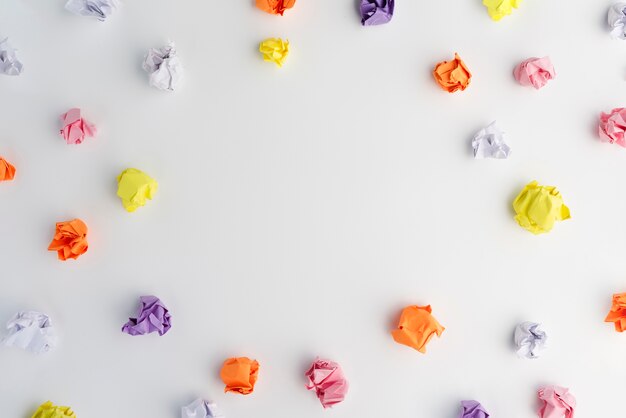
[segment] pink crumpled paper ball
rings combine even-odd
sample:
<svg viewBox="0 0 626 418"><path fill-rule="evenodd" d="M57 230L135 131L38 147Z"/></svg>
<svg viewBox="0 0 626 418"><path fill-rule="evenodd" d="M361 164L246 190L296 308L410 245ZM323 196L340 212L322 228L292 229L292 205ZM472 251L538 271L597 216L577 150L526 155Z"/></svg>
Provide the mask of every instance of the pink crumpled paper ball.
<svg viewBox="0 0 626 418"><path fill-rule="evenodd" d="M60 131L60 133L65 140L67 144L81 144L87 136L92 137L96 134L96 127L92 124L81 117L81 112L79 108L73 108L61 116L63 127Z"/></svg>
<svg viewBox="0 0 626 418"><path fill-rule="evenodd" d="M546 85L549 80L553 79L556 75L553 65L549 57L538 58L532 57L518 64L514 70L514 77L521 85L534 87L535 89L539 89Z"/></svg>
<svg viewBox="0 0 626 418"><path fill-rule="evenodd" d="M306 387L309 390L315 390L318 397L323 407L326 408L331 407L336 404L343 401L348 391L349 385L339 364L332 361L317 358L313 363L309 369L305 374L308 380Z"/></svg>
<svg viewBox="0 0 626 418"><path fill-rule="evenodd" d="M626 147L625 131L626 131L626 108L615 108L609 113L602 112L600 117L599 130L598 128L600 140L604 142L615 143L623 147Z"/></svg>
<svg viewBox="0 0 626 418"><path fill-rule="evenodd" d="M556 386L547 386L539 389L538 395L541 405L539 411L539 416L542 418L574 418L574 412L576 405L576 401L574 397L567 388Z"/></svg>

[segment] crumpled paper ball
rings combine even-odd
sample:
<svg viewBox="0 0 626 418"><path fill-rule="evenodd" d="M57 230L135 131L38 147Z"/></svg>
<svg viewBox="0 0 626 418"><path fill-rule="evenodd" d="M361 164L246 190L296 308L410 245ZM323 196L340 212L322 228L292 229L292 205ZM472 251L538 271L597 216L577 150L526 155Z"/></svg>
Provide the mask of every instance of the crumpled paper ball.
<svg viewBox="0 0 626 418"><path fill-rule="evenodd" d="M611 29L611 38L617 39L626 40L626 3L620 2L621 3L616 3L610 6L607 16L608 24Z"/></svg>
<svg viewBox="0 0 626 418"><path fill-rule="evenodd" d="M65 9L77 15L91 17L93 17L101 21L105 21L116 9L119 5L118 0L68 0L65 6Z"/></svg>
<svg viewBox="0 0 626 418"><path fill-rule="evenodd" d="M54 405L51 401L47 401L38 407L38 408L31 418L76 418L76 414L72 410L70 407L64 406L58 406Z"/></svg>
<svg viewBox="0 0 626 418"><path fill-rule="evenodd" d="M602 112L600 118L599 129L598 129L600 140L604 142L614 143L623 147L626 147L626 140L625 136L626 128L626 108L615 108L609 113Z"/></svg>
<svg viewBox="0 0 626 418"><path fill-rule="evenodd" d="M170 42L161 48L151 48L146 55L142 67L149 75L149 85L165 91L175 91L179 86L183 77L183 69L181 61L177 54L177 51L174 42Z"/></svg>
<svg viewBox="0 0 626 418"><path fill-rule="evenodd" d="M440 336L445 329L434 317L431 313L432 309L430 305L424 306L413 305L403 309L398 325L398 328L392 331L392 335L395 341L399 343L413 348L422 353L426 353L426 345L434 335Z"/></svg>
<svg viewBox="0 0 626 418"><path fill-rule="evenodd" d="M3 39L5 40L0 41L0 73L12 76L16 76L22 73L23 69L23 65L18 59L16 54L16 50L10 45L7 38Z"/></svg>
<svg viewBox="0 0 626 418"><path fill-rule="evenodd" d="M64 138L67 144L81 144L86 137L93 137L96 133L96 127L85 119L81 117L81 110L78 108L72 108L61 116L63 127L60 131L61 136Z"/></svg>
<svg viewBox="0 0 626 418"><path fill-rule="evenodd" d="M479 159L489 158L502 159L507 159L510 153L510 148L504 141L504 133L496 125L495 121L475 134L472 140L472 145L474 154L474 158Z"/></svg>
<svg viewBox="0 0 626 418"><path fill-rule="evenodd" d="M48 248L49 251L57 251L58 259L64 261L68 259L76 259L86 252L88 249L87 234L88 230L86 225L81 219L74 219L70 221L60 222L56 223L55 235Z"/></svg>
<svg viewBox="0 0 626 418"><path fill-rule="evenodd" d="M308 380L306 387L309 390L315 390L317 396L324 408L329 408L344 400L349 388L349 385L339 364L335 362L318 358L312 364L305 374Z"/></svg>
<svg viewBox="0 0 626 418"><path fill-rule="evenodd" d="M268 13L272 14L283 15L285 10L292 8L295 4L296 0L256 0L256 7Z"/></svg>
<svg viewBox="0 0 626 418"><path fill-rule="evenodd" d="M289 53L289 40L283 40L280 38L268 38L260 43L259 50L263 57L264 61L273 62L279 67L282 67Z"/></svg>
<svg viewBox="0 0 626 418"><path fill-rule="evenodd" d="M2 340L2 345L9 347L15 347L37 354L47 353L56 347L58 340L56 332L48 315L35 311L20 311L14 315L12 319L7 324L7 334Z"/></svg>
<svg viewBox="0 0 626 418"><path fill-rule="evenodd" d="M462 400L461 403L461 407L462 409L459 418L488 418L490 415L480 403L474 400Z"/></svg>
<svg viewBox="0 0 626 418"><path fill-rule="evenodd" d="M124 208L129 212L134 212L136 209L145 205L147 200L152 200L158 189L158 185L157 181L138 169L130 168L123 171L117 178L118 185L117 196L121 198Z"/></svg>
<svg viewBox="0 0 626 418"><path fill-rule="evenodd" d="M15 167L7 161L4 158L0 157L0 181L8 181L13 180L15 175L16 171Z"/></svg>
<svg viewBox="0 0 626 418"><path fill-rule="evenodd" d="M379 25L388 23L392 19L394 11L395 0L360 0L360 11L362 19L361 23L365 26Z"/></svg>
<svg viewBox="0 0 626 418"><path fill-rule="evenodd" d="M555 386L546 386L538 390L538 395L540 402L539 416L542 418L574 418L574 413L576 405L576 401L574 397L567 388Z"/></svg>
<svg viewBox="0 0 626 418"><path fill-rule="evenodd" d="M614 294L612 298L612 306L606 318L605 317L605 322L614 322L615 331L620 332L624 332L626 329L626 293L621 293L619 294Z"/></svg>
<svg viewBox="0 0 626 418"><path fill-rule="evenodd" d="M437 64L433 72L433 76L440 87L450 93L466 89L470 83L472 75L463 61L456 52L455 57L452 61L444 61Z"/></svg>
<svg viewBox="0 0 626 418"><path fill-rule="evenodd" d="M548 233L553 227L555 222L570 219L570 213L569 209L563 202L562 196L554 186L540 186L537 181L533 181L527 184L513 202L513 207L516 214L515 219L521 227L535 234Z"/></svg>
<svg viewBox="0 0 626 418"><path fill-rule="evenodd" d="M542 351L546 348L547 338L546 332L542 330L540 324L532 322L522 322L516 326L514 334L514 341L516 348L516 352L518 356L530 359L534 359L539 357Z"/></svg>
<svg viewBox="0 0 626 418"><path fill-rule="evenodd" d="M220 376L225 385L224 392L229 392L238 393L243 395L247 395L252 393L258 378L259 368L260 367L258 362L247 357L239 357L237 358L228 358L223 364L220 374Z"/></svg>
<svg viewBox="0 0 626 418"><path fill-rule="evenodd" d="M194 401L188 405L181 408L181 418L224 418L224 416L220 414L215 403L211 402L199 398Z"/></svg>
<svg viewBox="0 0 626 418"><path fill-rule="evenodd" d="M552 80L556 75L553 65L549 57L538 58L536 57L529 58L518 64L514 70L514 76L518 83L524 86L531 86L537 89L544 87L548 81Z"/></svg>
<svg viewBox="0 0 626 418"><path fill-rule="evenodd" d="M498 21L504 17L511 14L514 8L518 8L522 0L483 0L483 5L487 7L488 13L492 20Z"/></svg>
<svg viewBox="0 0 626 418"><path fill-rule="evenodd" d="M161 336L168 332L171 327L171 316L168 310L160 299L154 296L141 296L140 301L141 305L136 318L131 317L127 323L123 325L122 332L126 333L133 336L149 334L156 331Z"/></svg>

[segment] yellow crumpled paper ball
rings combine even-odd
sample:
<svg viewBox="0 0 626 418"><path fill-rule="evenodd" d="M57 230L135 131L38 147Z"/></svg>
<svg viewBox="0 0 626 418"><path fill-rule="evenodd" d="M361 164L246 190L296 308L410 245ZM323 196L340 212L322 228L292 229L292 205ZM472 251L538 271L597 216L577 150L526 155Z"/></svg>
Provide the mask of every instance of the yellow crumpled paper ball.
<svg viewBox="0 0 626 418"><path fill-rule="evenodd" d="M503 17L511 14L514 8L518 8L522 0L483 0L483 5L487 7L487 11L492 20L499 21Z"/></svg>
<svg viewBox="0 0 626 418"><path fill-rule="evenodd" d="M70 407L64 406L58 406L54 405L51 401L47 401L38 407L37 411L33 414L31 418L76 418L76 414L72 411Z"/></svg>
<svg viewBox="0 0 626 418"><path fill-rule="evenodd" d="M264 61L274 62L277 66L282 67L285 60L289 53L289 41L278 38L268 38L260 43L259 50L262 53Z"/></svg>
<svg viewBox="0 0 626 418"><path fill-rule="evenodd" d="M121 198L125 209L129 212L134 212L137 208L145 205L147 199L151 200L158 189L158 185L157 181L138 169L130 168L125 170L117 177L118 185L117 195Z"/></svg>
<svg viewBox="0 0 626 418"><path fill-rule="evenodd" d="M530 182L532 183L527 184L513 202L513 207L516 213L515 219L518 223L521 226L534 234L539 234L548 232L553 228L555 221L562 221L570 218L570 213L569 209L563 202L562 196L554 186L541 186L535 181Z"/></svg>

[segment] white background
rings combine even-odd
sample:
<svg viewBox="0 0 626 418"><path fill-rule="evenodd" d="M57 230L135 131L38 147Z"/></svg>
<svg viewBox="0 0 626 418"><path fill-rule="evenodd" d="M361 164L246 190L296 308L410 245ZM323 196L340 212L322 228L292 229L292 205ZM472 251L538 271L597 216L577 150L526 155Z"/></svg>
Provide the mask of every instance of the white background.
<svg viewBox="0 0 626 418"><path fill-rule="evenodd" d="M45 400L73 407L79 418L139 417L178 418L179 408L199 395L216 401L228 418L419 417L456 418L460 399L479 399L495 418L536 417L536 389L546 383L569 387L578 400L579 417L609 417L623 414L626 337L604 322L614 292L626 291L626 150L597 141L598 113L626 104L626 43L611 40L604 22L609 0L525 1L513 15L493 23L479 0L399 1L390 25L361 28L355 0L301 0L282 17L261 13L250 0L131 0L105 23L65 13L62 0L5 0L0 3L0 37L9 36L26 68L20 77L0 76L0 154L18 166L16 181L0 184L0 324L19 310L34 309L49 313L62 338L57 350L41 357L10 348L0 349L0 416L26 418ZM510 202L524 185L532 180L559 187L573 215L547 235L534 236L514 223ZM403 306L428 303L447 331L428 345L426 356L394 342L389 334ZM352 385L346 401L325 412L312 392L305 391L303 372L317 355L339 361ZM150 88L140 65L146 49L163 45L169 38L177 43L187 77L179 92L169 93ZM131 337L119 331L145 293L159 296L171 311L174 326L166 336ZM130 215L116 196L115 176L128 166L142 169L161 183L156 199ZM77 261L62 262L46 250L57 221L81 217L89 227L89 252ZM218 372L225 357L246 355L260 360L260 380L251 396L224 394ZM469 144L473 133L495 119L505 132L513 153L508 161L473 161ZM517 359L510 344L515 324L526 319L541 322L549 334L551 348L537 361ZM530 56L551 56L558 77L540 92L515 84L513 66ZM456 50L475 76L466 92L447 94L432 81L433 64L452 58ZM59 115L76 105L101 133L79 146L67 146L59 135ZM292 51L282 70L260 59L257 42L272 35L290 39Z"/></svg>

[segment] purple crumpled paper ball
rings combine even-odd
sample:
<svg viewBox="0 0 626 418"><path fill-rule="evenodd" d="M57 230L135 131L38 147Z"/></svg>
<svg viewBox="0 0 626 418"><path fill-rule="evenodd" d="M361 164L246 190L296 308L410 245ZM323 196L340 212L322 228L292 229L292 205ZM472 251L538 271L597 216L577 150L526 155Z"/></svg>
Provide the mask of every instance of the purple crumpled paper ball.
<svg viewBox="0 0 626 418"><path fill-rule="evenodd" d="M387 23L391 20L393 16L395 0L361 0L360 9L362 20L362 25L366 26L375 25L379 25Z"/></svg>
<svg viewBox="0 0 626 418"><path fill-rule="evenodd" d="M459 418L488 418L489 415L482 405L478 402L474 400L465 400L461 402L462 411Z"/></svg>
<svg viewBox="0 0 626 418"><path fill-rule="evenodd" d="M141 306L138 313L137 318L129 318L129 320L122 328L122 332L132 335L142 335L154 332L158 332L162 337L171 327L171 316L168 312L168 310L160 300L160 299L154 296L140 296Z"/></svg>

